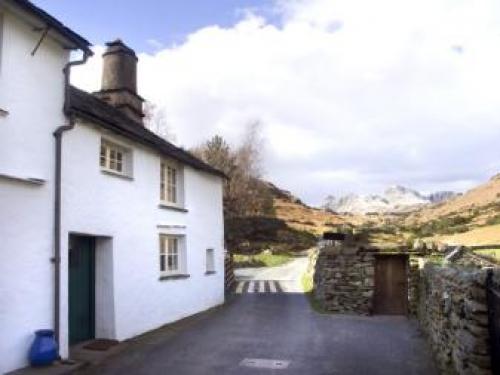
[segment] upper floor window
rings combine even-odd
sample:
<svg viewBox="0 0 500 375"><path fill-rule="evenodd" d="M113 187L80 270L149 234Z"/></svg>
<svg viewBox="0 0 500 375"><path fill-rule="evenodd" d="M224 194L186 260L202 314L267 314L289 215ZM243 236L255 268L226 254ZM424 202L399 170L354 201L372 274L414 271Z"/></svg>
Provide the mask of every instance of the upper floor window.
<svg viewBox="0 0 500 375"><path fill-rule="evenodd" d="M100 150L100 166L102 170L122 175L129 176L131 175L131 150L128 149L105 140L102 140Z"/></svg>
<svg viewBox="0 0 500 375"><path fill-rule="evenodd" d="M176 164L165 161L161 161L160 182L160 201L169 205L179 206L183 206L183 179L182 168Z"/></svg>

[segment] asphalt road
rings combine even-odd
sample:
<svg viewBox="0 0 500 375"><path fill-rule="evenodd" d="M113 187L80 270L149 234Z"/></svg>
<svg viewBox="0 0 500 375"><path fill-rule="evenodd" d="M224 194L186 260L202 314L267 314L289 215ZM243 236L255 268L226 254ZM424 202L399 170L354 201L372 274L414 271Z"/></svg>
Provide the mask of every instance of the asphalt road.
<svg viewBox="0 0 500 375"><path fill-rule="evenodd" d="M169 326L131 341L126 348L97 367L88 368L84 374L139 374L212 375L231 374L238 375L273 374L294 375L366 375L437 374L424 340L410 321L403 317L367 317L336 315L322 315L312 311L304 294L282 293L278 294L244 294L230 297L226 306L183 322Z"/></svg>

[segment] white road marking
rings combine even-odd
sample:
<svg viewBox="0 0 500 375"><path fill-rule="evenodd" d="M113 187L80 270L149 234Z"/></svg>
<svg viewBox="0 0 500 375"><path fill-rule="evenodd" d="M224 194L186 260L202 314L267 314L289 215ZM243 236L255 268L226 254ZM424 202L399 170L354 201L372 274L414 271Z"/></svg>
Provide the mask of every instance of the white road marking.
<svg viewBox="0 0 500 375"><path fill-rule="evenodd" d="M242 294L244 285L246 283L242 282L239 282L236 289L236 294Z"/></svg>
<svg viewBox="0 0 500 375"><path fill-rule="evenodd" d="M284 360L263 359L253 358L245 358L240 362L240 366L255 368L271 369L276 370L282 369L286 369L290 366L290 361Z"/></svg>
<svg viewBox="0 0 500 375"><path fill-rule="evenodd" d="M255 282L251 281L249 283L248 293L254 293L254 283Z"/></svg>
<svg viewBox="0 0 500 375"><path fill-rule="evenodd" d="M259 293L265 293L265 281L260 281L259 284Z"/></svg>

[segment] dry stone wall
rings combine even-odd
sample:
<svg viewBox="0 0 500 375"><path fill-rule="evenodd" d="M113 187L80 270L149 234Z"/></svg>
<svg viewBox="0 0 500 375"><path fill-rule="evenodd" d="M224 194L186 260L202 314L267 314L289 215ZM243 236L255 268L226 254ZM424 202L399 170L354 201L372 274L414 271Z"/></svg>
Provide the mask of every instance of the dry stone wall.
<svg viewBox="0 0 500 375"><path fill-rule="evenodd" d="M367 251L361 248L346 246L323 247L319 253L316 262L314 277L314 295L317 301L321 304L323 309L334 312L347 313L371 314L373 306L375 259L373 252Z"/></svg>
<svg viewBox="0 0 500 375"><path fill-rule="evenodd" d="M491 369L488 323L488 309L486 297L486 284L487 270L466 270L462 268L441 267L427 263L422 270L420 279L418 315L421 327L427 336L443 374L486 374L492 374ZM497 270L493 277L500 281L500 275Z"/></svg>

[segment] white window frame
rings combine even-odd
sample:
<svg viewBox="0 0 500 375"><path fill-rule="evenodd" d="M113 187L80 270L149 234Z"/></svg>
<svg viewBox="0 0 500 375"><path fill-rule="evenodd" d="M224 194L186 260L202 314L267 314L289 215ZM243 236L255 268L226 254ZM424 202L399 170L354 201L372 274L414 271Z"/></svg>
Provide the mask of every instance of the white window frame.
<svg viewBox="0 0 500 375"><path fill-rule="evenodd" d="M209 274L214 273L216 272L215 261L215 249L213 248L207 248L205 253L206 259L206 273Z"/></svg>
<svg viewBox="0 0 500 375"><path fill-rule="evenodd" d="M165 234L160 234L159 239L159 264L160 276L186 275L187 271L185 243L185 236Z"/></svg>
<svg viewBox="0 0 500 375"><path fill-rule="evenodd" d="M184 179L182 166L174 162L165 160L161 160L160 167L160 203L167 206L184 207Z"/></svg>
<svg viewBox="0 0 500 375"><path fill-rule="evenodd" d="M131 177L132 150L105 139L101 139L101 142L99 152L99 165L102 171L123 176Z"/></svg>

